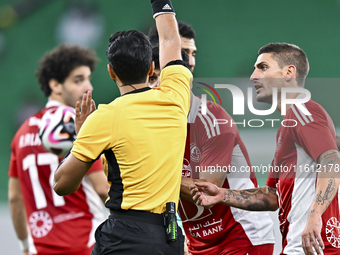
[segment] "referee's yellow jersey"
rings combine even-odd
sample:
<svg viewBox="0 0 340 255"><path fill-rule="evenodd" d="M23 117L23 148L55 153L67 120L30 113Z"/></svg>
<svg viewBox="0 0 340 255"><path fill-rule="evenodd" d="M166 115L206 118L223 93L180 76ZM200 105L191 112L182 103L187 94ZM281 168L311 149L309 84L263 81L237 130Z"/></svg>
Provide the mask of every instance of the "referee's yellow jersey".
<svg viewBox="0 0 340 255"><path fill-rule="evenodd" d="M161 213L165 211L165 203L172 202L178 204L181 176L187 129L187 117L190 106L190 86L192 75L188 68L177 64L165 67L161 73L161 86L153 89L145 88L133 91L122 96L107 105L99 105L98 110L89 116L83 125L73 146L72 154L81 161L88 162L96 159L104 152L108 163L108 180L111 185L109 192L109 198L106 203L106 207L113 209L131 209Z"/></svg>

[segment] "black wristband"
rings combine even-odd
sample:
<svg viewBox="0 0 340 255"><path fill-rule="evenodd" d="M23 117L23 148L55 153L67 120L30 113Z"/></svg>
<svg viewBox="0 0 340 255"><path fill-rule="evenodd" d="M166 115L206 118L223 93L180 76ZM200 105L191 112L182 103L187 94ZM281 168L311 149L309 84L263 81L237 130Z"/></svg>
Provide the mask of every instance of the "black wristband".
<svg viewBox="0 0 340 255"><path fill-rule="evenodd" d="M174 13L175 15L175 12L173 8L172 4L170 0L151 0L151 2L153 13L153 18L161 14L168 13Z"/></svg>

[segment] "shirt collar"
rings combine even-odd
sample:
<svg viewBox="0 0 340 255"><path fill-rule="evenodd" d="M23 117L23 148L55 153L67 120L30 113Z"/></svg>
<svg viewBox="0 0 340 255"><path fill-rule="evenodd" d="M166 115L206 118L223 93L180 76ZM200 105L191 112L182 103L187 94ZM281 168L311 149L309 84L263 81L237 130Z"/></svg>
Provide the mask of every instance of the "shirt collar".
<svg viewBox="0 0 340 255"><path fill-rule="evenodd" d="M138 93L150 90L152 88L148 87L142 87L144 88L134 90L126 93L122 96L124 96L128 94Z"/></svg>

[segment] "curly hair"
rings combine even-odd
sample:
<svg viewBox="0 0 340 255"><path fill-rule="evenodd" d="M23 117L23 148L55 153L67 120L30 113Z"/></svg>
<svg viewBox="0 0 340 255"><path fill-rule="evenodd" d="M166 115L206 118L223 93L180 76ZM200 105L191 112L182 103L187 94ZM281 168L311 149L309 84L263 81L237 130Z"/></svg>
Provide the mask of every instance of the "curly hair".
<svg viewBox="0 0 340 255"><path fill-rule="evenodd" d="M63 44L55 48L51 51L47 53L40 59L38 67L36 71L36 76L40 85L40 87L46 97L50 96L52 91L49 86L49 81L52 79L56 79L59 83L63 83L65 80L74 69L80 66L88 66L92 73L98 60L96 56L94 51L77 46L72 46Z"/></svg>

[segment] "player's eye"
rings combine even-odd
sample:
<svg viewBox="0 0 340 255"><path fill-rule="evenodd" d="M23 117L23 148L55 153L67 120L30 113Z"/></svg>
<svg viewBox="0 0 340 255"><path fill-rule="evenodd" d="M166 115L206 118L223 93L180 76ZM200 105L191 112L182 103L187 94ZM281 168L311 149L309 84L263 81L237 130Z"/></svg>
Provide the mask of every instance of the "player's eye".
<svg viewBox="0 0 340 255"><path fill-rule="evenodd" d="M84 80L83 78L78 78L77 80L76 78L74 82L77 84L81 84Z"/></svg>
<svg viewBox="0 0 340 255"><path fill-rule="evenodd" d="M157 86L158 78L158 76L154 74L153 75L149 77L149 87L153 87Z"/></svg>
<svg viewBox="0 0 340 255"><path fill-rule="evenodd" d="M183 49L185 53L186 52L189 56L190 53L190 50L188 49Z"/></svg>

